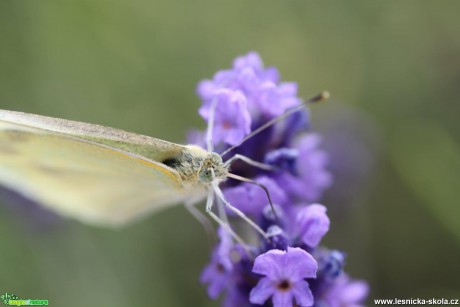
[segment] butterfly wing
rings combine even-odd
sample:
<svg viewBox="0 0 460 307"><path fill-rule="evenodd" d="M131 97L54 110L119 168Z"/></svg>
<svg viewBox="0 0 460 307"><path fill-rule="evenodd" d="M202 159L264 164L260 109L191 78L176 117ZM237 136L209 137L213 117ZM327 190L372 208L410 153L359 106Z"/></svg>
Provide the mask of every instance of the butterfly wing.
<svg viewBox="0 0 460 307"><path fill-rule="evenodd" d="M38 115L6 110L0 110L0 120L21 125L65 134L83 140L87 140L99 144L105 145L130 152L154 161L161 162L178 155L188 148L185 146L138 134L128 132L123 130L92 124Z"/></svg>
<svg viewBox="0 0 460 307"><path fill-rule="evenodd" d="M169 159L180 153L184 146L166 142L113 129L106 131L100 126L62 120L50 122L50 118L8 111L0 111L0 183L28 197L61 214L78 219L84 222L99 225L121 225L186 199L199 199L205 196L203 187L197 186L192 188L184 185L178 173L173 169L161 163L161 159ZM150 156L158 160L146 158L142 152L150 152ZM129 144L134 144L134 149L130 149Z"/></svg>

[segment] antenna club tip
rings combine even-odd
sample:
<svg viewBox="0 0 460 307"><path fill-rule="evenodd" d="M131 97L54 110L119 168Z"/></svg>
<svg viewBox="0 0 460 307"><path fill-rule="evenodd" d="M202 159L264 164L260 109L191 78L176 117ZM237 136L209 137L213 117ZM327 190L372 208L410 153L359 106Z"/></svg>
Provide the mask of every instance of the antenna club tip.
<svg viewBox="0 0 460 307"><path fill-rule="evenodd" d="M330 98L330 93L327 91L322 91L322 92L315 96L306 102L315 103L319 102L325 100L326 100Z"/></svg>
<svg viewBox="0 0 460 307"><path fill-rule="evenodd" d="M326 100L330 98L330 96L331 96L329 91L322 91L319 96L321 97L320 100Z"/></svg>

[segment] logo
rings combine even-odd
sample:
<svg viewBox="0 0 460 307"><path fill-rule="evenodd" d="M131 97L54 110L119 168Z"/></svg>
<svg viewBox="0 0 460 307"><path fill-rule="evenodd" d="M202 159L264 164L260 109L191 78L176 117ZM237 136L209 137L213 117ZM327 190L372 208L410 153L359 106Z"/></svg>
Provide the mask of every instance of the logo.
<svg viewBox="0 0 460 307"><path fill-rule="evenodd" d="M12 306L41 306L48 305L50 301L46 300L31 299L23 300L25 299L20 299L15 295L11 293L5 293L0 295L0 299L5 305Z"/></svg>
<svg viewBox="0 0 460 307"><path fill-rule="evenodd" d="M11 293L5 293L0 296L0 298L5 305L8 305L10 299L13 300L15 300L19 298L15 295Z"/></svg>

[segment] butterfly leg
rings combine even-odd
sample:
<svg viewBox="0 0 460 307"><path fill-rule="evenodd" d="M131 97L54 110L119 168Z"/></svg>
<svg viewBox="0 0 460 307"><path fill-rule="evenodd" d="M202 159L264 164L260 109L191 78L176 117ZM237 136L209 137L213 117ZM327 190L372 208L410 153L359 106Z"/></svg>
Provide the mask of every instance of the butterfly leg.
<svg viewBox="0 0 460 307"><path fill-rule="evenodd" d="M214 193L212 189L209 189L208 194L206 205L206 213L210 215L210 217L222 227L226 231L233 237L235 241L244 247L246 246L246 244L231 228L229 224L220 218L212 211L212 207L214 202Z"/></svg>
<svg viewBox="0 0 460 307"><path fill-rule="evenodd" d="M219 187L218 184L213 182L212 185L213 189L216 194L224 203L227 207L228 208L244 220L265 238L268 240L269 236L255 223L250 219L241 211L229 203L225 198L222 191Z"/></svg>
<svg viewBox="0 0 460 307"><path fill-rule="evenodd" d="M186 201L185 204L185 208L198 220L205 230L208 235L209 238L214 237L215 237L215 233L211 223L207 217L199 210L196 207L193 203Z"/></svg>
<svg viewBox="0 0 460 307"><path fill-rule="evenodd" d="M225 223L229 224L229 222L227 214L225 208L225 206L220 198L217 198L217 201L218 215L222 221L223 220Z"/></svg>

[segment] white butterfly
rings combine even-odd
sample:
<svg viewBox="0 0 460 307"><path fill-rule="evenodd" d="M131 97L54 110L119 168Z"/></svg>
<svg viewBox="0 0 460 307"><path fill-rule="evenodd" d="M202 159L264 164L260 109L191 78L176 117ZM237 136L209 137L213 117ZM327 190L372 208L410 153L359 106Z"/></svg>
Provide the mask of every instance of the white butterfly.
<svg viewBox="0 0 460 307"><path fill-rule="evenodd" d="M183 202L194 204L207 197L206 211L221 225L226 226L225 222L212 212L214 195L221 199L228 207L247 221L258 231L265 235L263 231L240 211L226 201L218 184L230 177L242 179L229 173L229 165L236 159L241 159L257 167L267 167L262 164L241 156L236 155L224 163L220 155L212 151L212 115L208 129L208 150L194 145L180 145L161 140L108 127L12 111L0 110L0 183L12 189L58 213L90 224L106 226L115 226L122 225L167 207ZM281 119L301 109L300 105L269 122L245 138L242 142ZM327 98L328 94L325 92L307 101L314 102Z"/></svg>

